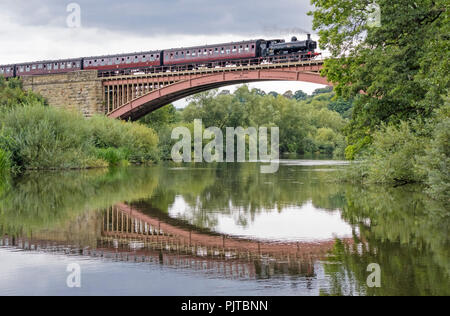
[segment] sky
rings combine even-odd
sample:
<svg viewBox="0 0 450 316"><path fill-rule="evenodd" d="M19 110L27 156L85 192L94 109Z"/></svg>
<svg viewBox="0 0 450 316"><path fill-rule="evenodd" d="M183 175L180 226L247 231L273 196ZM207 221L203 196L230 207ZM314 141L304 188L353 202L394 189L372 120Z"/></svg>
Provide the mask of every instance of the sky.
<svg viewBox="0 0 450 316"><path fill-rule="evenodd" d="M41 60L70 58L184 47L261 38L283 38L287 40L294 35L301 39L310 33L317 39L312 29L312 18L306 14L312 9L309 0L228 0L224 1L212 0L80 0L73 1L59 0L0 0L0 64L7 64ZM249 85L268 92L273 91L283 93L288 90L302 90L310 94L316 89L323 86L313 84L296 82L268 82ZM80 8L80 26L72 24L78 19L70 19L77 11L69 11L71 3ZM186 101L178 101L177 106L184 106ZM229 91L236 87L227 87Z"/></svg>

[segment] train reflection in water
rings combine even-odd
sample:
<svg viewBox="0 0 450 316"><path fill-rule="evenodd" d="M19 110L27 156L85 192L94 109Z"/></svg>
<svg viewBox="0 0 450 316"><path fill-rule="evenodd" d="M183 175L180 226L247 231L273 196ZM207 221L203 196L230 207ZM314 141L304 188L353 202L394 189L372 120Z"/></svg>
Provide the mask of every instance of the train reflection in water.
<svg viewBox="0 0 450 316"><path fill-rule="evenodd" d="M47 232L33 233L33 237L7 236L0 238L0 246L19 249L26 251L35 251L53 254L62 254L70 256L83 256L105 260L138 263L158 264L183 270L199 271L203 274L224 278L239 279L261 279L282 276L312 277L316 276L315 266L318 261L325 259L328 253L333 249L334 241L314 242L265 242L222 235L196 229L183 225L175 225L145 214L134 207L126 204L119 204L99 214L95 243L88 245L72 241L68 232ZM353 243L349 238L345 243Z"/></svg>

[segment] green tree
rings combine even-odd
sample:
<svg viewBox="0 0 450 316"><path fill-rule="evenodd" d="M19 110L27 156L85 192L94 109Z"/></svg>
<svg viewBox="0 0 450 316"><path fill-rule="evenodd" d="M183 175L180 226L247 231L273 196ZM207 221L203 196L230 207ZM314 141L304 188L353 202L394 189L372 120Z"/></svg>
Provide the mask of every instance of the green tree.
<svg viewBox="0 0 450 316"><path fill-rule="evenodd" d="M151 113L140 119L140 122L156 130L166 125L174 124L180 120L180 116L177 111L177 110L173 104L169 104Z"/></svg>
<svg viewBox="0 0 450 316"><path fill-rule="evenodd" d="M310 14L314 16L313 28L319 31L321 48L329 50L333 56L325 62L323 73L335 86L337 97L353 98L359 95L362 90L366 93L356 99L351 123L347 129L350 144L362 148L367 146L359 146L366 137L371 137L374 131L383 123L397 123L402 120L419 117L429 117L434 109L442 105L442 95L448 94L449 76L450 44L449 46L450 23L448 14L449 4L448 0L423 0L419 2L413 2L409 0L399 0L394 2L387 0L376 0L381 10L381 27L371 27L368 22L371 11L371 0L311 0L316 10Z"/></svg>

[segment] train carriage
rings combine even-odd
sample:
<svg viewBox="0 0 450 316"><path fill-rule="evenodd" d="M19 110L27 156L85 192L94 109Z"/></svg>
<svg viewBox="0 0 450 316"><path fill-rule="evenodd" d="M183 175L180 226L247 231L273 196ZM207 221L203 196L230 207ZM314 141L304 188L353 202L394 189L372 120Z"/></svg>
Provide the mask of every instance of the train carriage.
<svg viewBox="0 0 450 316"><path fill-rule="evenodd" d="M64 59L66 60L48 61L43 61L26 63L16 64L16 76L22 77L23 76L30 76L37 75L54 74L63 73L80 70L82 69L81 59Z"/></svg>
<svg viewBox="0 0 450 316"><path fill-rule="evenodd" d="M254 40L250 41L236 42L212 45L191 47L185 48L171 49L163 51L164 57L163 64L167 66L185 64L205 64L213 62L217 62L230 60L249 59L259 57L259 42L262 40Z"/></svg>
<svg viewBox="0 0 450 316"><path fill-rule="evenodd" d="M142 68L157 67L161 66L161 51L146 51L148 52L143 52L128 54L112 55L93 57L84 58L84 69L89 70L93 69L101 71L108 71L121 69L136 68Z"/></svg>
<svg viewBox="0 0 450 316"><path fill-rule="evenodd" d="M0 76L7 78L15 77L15 65L0 65Z"/></svg>

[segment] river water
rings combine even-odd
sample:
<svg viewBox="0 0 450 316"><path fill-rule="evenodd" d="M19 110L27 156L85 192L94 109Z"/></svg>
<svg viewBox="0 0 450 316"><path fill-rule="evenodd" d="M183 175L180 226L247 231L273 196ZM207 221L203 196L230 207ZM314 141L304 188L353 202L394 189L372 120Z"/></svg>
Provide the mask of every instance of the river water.
<svg viewBox="0 0 450 316"><path fill-rule="evenodd" d="M427 198L421 187L411 186L398 187L344 185L336 181L337 173L345 167L345 163L333 161L285 160L276 174L261 174L258 164L163 165L77 172L31 173L0 187L0 295L305 295L450 295L449 211L442 205ZM379 266L379 288L369 282L378 270L367 271L370 264Z"/></svg>

